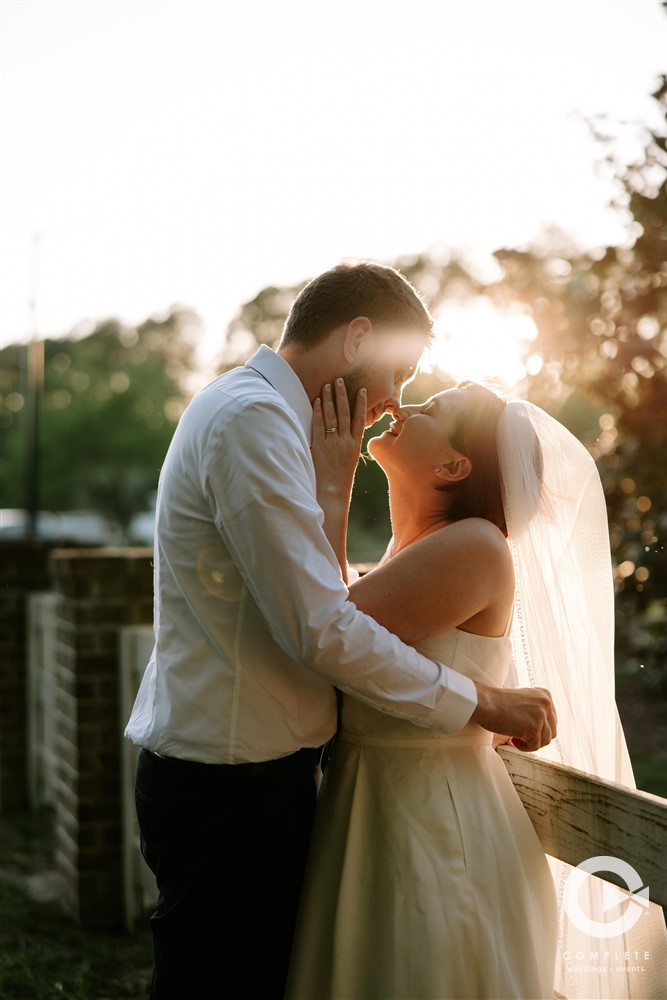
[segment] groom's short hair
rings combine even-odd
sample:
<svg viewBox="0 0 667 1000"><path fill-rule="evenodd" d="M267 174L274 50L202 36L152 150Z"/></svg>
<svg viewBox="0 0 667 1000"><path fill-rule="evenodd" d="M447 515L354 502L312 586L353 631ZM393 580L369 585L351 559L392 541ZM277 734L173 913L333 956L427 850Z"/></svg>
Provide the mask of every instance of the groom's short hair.
<svg viewBox="0 0 667 1000"><path fill-rule="evenodd" d="M295 299L286 321L280 346L297 345L305 349L317 346L336 328L349 323L357 317L365 316L376 326L384 325L423 333L425 345L433 338L433 321L427 308L416 290L402 274L393 268L369 261L343 262L316 277L307 284Z"/></svg>

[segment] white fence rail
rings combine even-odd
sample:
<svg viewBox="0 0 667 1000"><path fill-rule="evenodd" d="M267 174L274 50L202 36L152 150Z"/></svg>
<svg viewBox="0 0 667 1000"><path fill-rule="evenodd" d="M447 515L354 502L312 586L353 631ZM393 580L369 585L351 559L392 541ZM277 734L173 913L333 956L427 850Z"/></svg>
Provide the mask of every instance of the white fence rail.
<svg viewBox="0 0 667 1000"><path fill-rule="evenodd" d="M667 800L647 792L630 789L570 767L544 761L513 748L500 747L499 751L546 853L575 866L588 858L602 855L621 858L639 872L649 889L650 900L667 907ZM609 872L599 876L623 887L624 882Z"/></svg>
<svg viewBox="0 0 667 1000"><path fill-rule="evenodd" d="M136 767L139 750L129 741L123 738L122 759L122 792L123 856L125 917L127 929L133 929L138 918L154 905L157 891L154 877L141 855L139 830L134 801L134 788ZM153 629L147 626L133 626L120 629L120 679L121 733L129 718L136 695L153 647Z"/></svg>
<svg viewBox="0 0 667 1000"><path fill-rule="evenodd" d="M27 607L27 737L28 786L29 800L32 808L55 804L58 775L56 712L58 682L56 609L58 601L57 595L47 592L36 592L28 596Z"/></svg>

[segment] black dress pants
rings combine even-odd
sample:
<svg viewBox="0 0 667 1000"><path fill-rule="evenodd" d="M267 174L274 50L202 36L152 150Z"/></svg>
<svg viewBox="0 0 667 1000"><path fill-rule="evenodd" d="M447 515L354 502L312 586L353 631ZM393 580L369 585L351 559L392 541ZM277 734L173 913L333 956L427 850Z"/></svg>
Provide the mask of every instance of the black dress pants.
<svg viewBox="0 0 667 1000"><path fill-rule="evenodd" d="M153 934L155 965L151 994L153 1000L282 1000L301 885L315 809L316 791L314 776L316 750L303 750L286 758L261 764L211 765L160 757L142 749L139 758L136 781L136 804L141 834L142 853L155 875L160 896L149 923Z"/></svg>

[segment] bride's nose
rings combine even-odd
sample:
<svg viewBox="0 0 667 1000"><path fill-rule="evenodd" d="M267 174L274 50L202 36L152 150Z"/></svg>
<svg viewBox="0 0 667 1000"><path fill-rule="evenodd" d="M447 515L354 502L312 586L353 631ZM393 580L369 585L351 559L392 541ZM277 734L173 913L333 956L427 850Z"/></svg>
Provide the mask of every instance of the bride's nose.
<svg viewBox="0 0 667 1000"><path fill-rule="evenodd" d="M392 411L395 419L401 421L403 421L413 413L419 411L420 407L417 405L404 405L397 407Z"/></svg>

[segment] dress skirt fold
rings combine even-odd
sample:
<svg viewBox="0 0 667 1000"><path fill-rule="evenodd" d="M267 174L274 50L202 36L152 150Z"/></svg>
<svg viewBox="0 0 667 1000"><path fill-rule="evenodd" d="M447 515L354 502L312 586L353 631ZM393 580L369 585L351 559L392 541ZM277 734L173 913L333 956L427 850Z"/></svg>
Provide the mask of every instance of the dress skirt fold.
<svg viewBox="0 0 667 1000"><path fill-rule="evenodd" d="M286 997L290 1000L514 1000L552 1000L557 941L557 900L549 865L531 823L487 731L471 723L455 736L444 736L382 714L354 700L344 698L342 729L323 781L301 903ZM502 684L509 662L509 641L452 630L419 648L428 655L470 673L482 666L486 683Z"/></svg>

